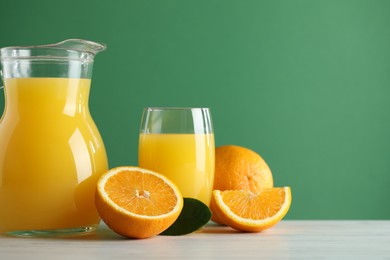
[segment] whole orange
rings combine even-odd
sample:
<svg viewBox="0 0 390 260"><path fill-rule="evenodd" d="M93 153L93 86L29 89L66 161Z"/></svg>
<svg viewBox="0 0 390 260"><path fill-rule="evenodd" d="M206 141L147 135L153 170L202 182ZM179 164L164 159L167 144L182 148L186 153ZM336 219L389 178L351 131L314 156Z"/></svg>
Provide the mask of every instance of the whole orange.
<svg viewBox="0 0 390 260"><path fill-rule="evenodd" d="M252 150L244 147L233 145L226 145L215 148L215 173L213 190L246 190L255 193L263 189L269 188L273 188L273 179L271 170L263 158L259 154ZM211 203L210 208L213 214L212 220L217 223L224 224L218 217L214 209L213 203Z"/></svg>

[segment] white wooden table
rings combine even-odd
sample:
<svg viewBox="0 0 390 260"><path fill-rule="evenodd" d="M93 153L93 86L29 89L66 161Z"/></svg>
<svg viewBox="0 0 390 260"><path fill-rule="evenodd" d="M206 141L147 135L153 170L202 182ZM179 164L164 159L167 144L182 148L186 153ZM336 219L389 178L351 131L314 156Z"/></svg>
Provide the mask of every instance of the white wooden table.
<svg viewBox="0 0 390 260"><path fill-rule="evenodd" d="M6 260L40 259L47 260L53 259L57 260L68 259L74 260L103 259L179 259L246 259L250 258L263 259L383 259L390 259L390 220L382 221L308 221L284 220L274 227L261 233L242 233L229 228L220 226L210 223L201 230L185 236L159 236L142 240L126 239L112 232L103 225L92 235L69 238L19 238L0 236L0 260Z"/></svg>

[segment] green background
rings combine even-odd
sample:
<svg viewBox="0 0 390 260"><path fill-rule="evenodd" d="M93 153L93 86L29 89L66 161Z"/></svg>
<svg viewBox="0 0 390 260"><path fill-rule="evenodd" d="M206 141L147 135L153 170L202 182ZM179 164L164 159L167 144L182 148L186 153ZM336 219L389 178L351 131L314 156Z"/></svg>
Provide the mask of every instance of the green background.
<svg viewBox="0 0 390 260"><path fill-rule="evenodd" d="M390 31L390 1L304 0L234 0L178 0L154 1L142 0L82 1L78 0L58 1L31 1L1 0L1 21L0 46L46 44L69 38L81 38L107 43L108 50L96 56L90 100L91 112L104 139L111 166L137 164L138 131L143 106L184 106L211 107L217 145L232 144L245 146L260 153L272 169L276 186L292 186L293 204L286 219L390 219ZM0 93L0 109L5 104Z"/></svg>

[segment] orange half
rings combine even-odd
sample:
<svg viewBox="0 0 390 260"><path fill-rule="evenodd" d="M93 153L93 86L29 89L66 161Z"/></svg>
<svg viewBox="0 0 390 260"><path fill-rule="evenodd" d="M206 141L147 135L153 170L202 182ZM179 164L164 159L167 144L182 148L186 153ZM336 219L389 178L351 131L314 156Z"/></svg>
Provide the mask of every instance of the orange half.
<svg viewBox="0 0 390 260"><path fill-rule="evenodd" d="M145 238L157 235L169 227L178 218L183 206L183 199L179 190L176 185L164 176L155 172L137 167L124 166L115 168L110 170L99 179L96 194L96 204L99 214L105 223L114 231L124 236L134 238Z"/></svg>

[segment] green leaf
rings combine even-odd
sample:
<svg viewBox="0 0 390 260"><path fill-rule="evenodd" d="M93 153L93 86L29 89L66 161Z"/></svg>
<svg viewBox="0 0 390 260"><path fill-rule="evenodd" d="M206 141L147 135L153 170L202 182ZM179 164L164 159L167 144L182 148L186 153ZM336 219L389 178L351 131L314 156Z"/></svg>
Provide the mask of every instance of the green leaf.
<svg viewBox="0 0 390 260"><path fill-rule="evenodd" d="M207 205L200 201L196 199L192 198L184 198L184 203L183 208L177 220L166 230L159 235L175 236L188 234L192 232L197 230L206 224L207 224L210 219L212 214L210 210Z"/></svg>

